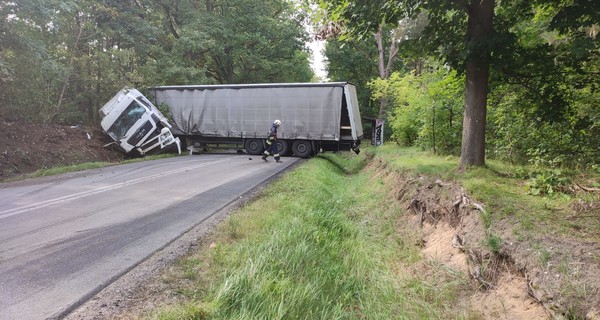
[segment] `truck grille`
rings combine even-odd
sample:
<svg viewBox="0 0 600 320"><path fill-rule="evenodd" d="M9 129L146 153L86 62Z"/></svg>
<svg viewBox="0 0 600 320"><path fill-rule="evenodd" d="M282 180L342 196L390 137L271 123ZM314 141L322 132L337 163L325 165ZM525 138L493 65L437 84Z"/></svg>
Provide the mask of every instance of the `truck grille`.
<svg viewBox="0 0 600 320"><path fill-rule="evenodd" d="M134 135L130 137L127 141L128 144L135 146L150 132L154 128L152 123L148 120L144 125L137 130Z"/></svg>

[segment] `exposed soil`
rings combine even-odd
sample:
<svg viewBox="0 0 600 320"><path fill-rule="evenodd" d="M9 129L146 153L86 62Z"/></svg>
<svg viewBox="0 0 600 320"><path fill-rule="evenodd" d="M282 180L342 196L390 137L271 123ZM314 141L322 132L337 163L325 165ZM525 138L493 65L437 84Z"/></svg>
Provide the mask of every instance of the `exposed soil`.
<svg viewBox="0 0 600 320"><path fill-rule="evenodd" d="M113 148L103 146L111 142L110 138L103 133L100 127L89 127L76 125L72 126L67 126L40 124L34 124L22 122L10 122L0 119L0 181L24 175L42 169L88 162L117 162L124 159L124 155Z"/></svg>
<svg viewBox="0 0 600 320"><path fill-rule="evenodd" d="M421 247L423 256L450 269L468 276L475 290L467 298L469 308L484 319L600 319L600 245L579 240L545 236L527 240L519 239L513 232L513 221L508 219L494 225L493 232L502 240L497 251L492 252L489 243L489 237L481 217L485 206L472 200L459 185L426 176L417 177L389 172L384 162L375 160L371 165L376 172L385 172L386 185L397 186L390 192L407 210L406 218L399 222L399 230L419 230L416 236ZM546 264L540 263L540 252L535 246L552 249Z"/></svg>

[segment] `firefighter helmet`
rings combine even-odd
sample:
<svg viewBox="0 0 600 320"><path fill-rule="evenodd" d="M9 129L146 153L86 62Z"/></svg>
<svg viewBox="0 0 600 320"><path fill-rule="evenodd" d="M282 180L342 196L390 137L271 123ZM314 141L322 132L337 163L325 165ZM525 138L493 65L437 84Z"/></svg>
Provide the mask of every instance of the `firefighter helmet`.
<svg viewBox="0 0 600 320"><path fill-rule="evenodd" d="M274 123L278 128L281 124L281 121L279 120L275 120Z"/></svg>

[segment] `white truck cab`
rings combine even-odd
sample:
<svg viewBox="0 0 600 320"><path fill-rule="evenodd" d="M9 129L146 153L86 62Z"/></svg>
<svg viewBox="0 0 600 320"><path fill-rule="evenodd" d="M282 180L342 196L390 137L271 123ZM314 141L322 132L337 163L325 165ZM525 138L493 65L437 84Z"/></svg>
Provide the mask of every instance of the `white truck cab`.
<svg viewBox="0 0 600 320"><path fill-rule="evenodd" d="M112 138L120 149L126 153L136 152L141 155L145 155L151 153L158 153L175 144L180 154L181 150L179 138L174 137L171 131L171 126L162 113L147 99L137 89L124 88L99 110L102 119L101 124L103 131Z"/></svg>

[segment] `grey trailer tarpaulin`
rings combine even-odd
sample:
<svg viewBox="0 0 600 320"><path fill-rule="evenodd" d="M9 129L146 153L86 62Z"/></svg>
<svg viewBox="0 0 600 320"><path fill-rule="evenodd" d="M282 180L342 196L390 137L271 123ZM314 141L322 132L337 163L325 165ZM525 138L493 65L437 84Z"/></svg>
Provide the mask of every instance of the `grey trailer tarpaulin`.
<svg viewBox="0 0 600 320"><path fill-rule="evenodd" d="M344 89L349 87L347 83L316 83L312 84L282 84L179 86L166 86L152 88L157 105L166 104L173 118L174 124L174 133L182 135L195 135L225 137L265 137L273 121L278 118L283 123L277 135L283 139L315 139L336 141L340 139L340 121L344 93ZM358 107L354 91L351 98L345 99L354 107ZM357 122L362 136L362 126L360 126L360 119L351 113L351 121Z"/></svg>
<svg viewBox="0 0 600 320"><path fill-rule="evenodd" d="M352 136L353 140L359 140L363 135L363 133L359 108L358 100L356 92L356 88L353 85L347 84L344 86L346 93L345 95L348 106L349 118L351 125L352 129Z"/></svg>

